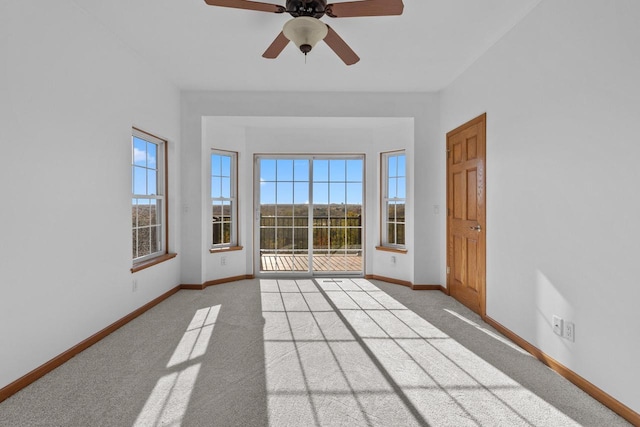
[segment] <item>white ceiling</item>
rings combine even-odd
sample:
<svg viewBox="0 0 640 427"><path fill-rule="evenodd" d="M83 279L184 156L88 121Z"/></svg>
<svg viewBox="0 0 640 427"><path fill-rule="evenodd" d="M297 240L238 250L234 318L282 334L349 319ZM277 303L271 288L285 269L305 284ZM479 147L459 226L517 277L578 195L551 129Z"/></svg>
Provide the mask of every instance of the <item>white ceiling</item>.
<svg viewBox="0 0 640 427"><path fill-rule="evenodd" d="M309 91L436 91L445 87L533 9L542 0L404 0L404 15L395 17L323 18L352 48L362 58L359 63L348 67L322 42L310 53L305 64L304 56L291 43L276 60L263 59L261 55L279 33L290 16L245 10L209 6L202 0L73 0L77 4L126 45L182 89L196 90ZM270 3L284 4L286 0L274 0Z"/></svg>

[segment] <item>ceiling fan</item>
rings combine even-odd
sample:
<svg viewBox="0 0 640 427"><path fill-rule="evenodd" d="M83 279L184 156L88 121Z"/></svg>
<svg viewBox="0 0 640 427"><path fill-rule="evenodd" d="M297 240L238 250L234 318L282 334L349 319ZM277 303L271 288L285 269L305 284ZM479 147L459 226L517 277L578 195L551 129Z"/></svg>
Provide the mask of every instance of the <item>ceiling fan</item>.
<svg viewBox="0 0 640 427"><path fill-rule="evenodd" d="M306 55L310 52L317 42L324 40L327 44L342 60L347 65L353 65L361 59L332 28L319 20L326 15L333 18L401 15L404 7L402 0L367 0L351 1L328 4L326 0L286 0L286 6L246 0L204 0L209 5L276 13L289 13L293 18L286 23L281 32L263 54L264 58L274 59L281 53L290 41L294 42L299 49Z"/></svg>

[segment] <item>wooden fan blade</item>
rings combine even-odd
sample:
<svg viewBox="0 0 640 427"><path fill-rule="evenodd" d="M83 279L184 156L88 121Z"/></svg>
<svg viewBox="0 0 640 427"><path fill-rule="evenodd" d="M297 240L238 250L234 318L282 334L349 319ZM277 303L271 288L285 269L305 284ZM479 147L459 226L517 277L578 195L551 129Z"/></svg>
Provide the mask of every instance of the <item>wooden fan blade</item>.
<svg viewBox="0 0 640 427"><path fill-rule="evenodd" d="M346 43L331 27L327 25L328 29L328 33L324 40L327 44L343 61L347 65L352 65L358 62L360 59L358 56Z"/></svg>
<svg viewBox="0 0 640 427"><path fill-rule="evenodd" d="M284 13L286 9L282 6L274 4L251 1L245 0L205 0L205 3L212 6L217 6L243 9L267 12L280 13Z"/></svg>
<svg viewBox="0 0 640 427"><path fill-rule="evenodd" d="M287 45L289 43L289 39L285 37L283 32L280 33L273 42L262 55L264 58L273 59L277 58Z"/></svg>
<svg viewBox="0 0 640 427"><path fill-rule="evenodd" d="M326 8L326 14L331 17L337 18L348 17L377 16L381 16L402 15L404 6L402 0L361 0L359 1L354 1L329 4Z"/></svg>

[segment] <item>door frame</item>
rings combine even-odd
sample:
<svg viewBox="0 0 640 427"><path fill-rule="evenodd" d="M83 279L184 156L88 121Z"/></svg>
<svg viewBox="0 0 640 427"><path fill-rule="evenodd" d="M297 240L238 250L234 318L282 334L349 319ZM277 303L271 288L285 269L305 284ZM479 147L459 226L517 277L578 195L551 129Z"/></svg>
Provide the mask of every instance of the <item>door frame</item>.
<svg viewBox="0 0 640 427"><path fill-rule="evenodd" d="M478 154L481 159L482 165L481 184L479 181L478 185L482 185L482 195L481 200L482 208L478 216L478 222L482 229L482 235L478 240L481 245L480 249L482 253L482 268L483 274L481 274L478 281L479 285L479 303L480 315L482 319L486 319L486 257L487 253L486 248L486 175L487 171L486 156L486 118L487 114L485 113L465 123L446 133L446 143L445 147L446 153L445 159L446 163L446 203L447 209L446 232L446 291L447 295L451 295L450 278L451 253L450 248L452 244L451 223L452 203L451 196L451 185L449 171L449 167L450 141L452 136L473 126L479 125L479 131L483 140L482 147Z"/></svg>
<svg viewBox="0 0 640 427"><path fill-rule="evenodd" d="M366 167L367 157L366 153L253 153L253 208L252 212L253 248L253 264L254 276L264 278L273 277L302 278L325 277L364 277L366 269L366 209L367 199L366 176L367 172ZM310 190L309 195L310 201L308 234L309 250L308 257L309 271L261 271L260 242L260 172L259 163L261 159L302 159L309 160L309 178ZM313 266L313 202L313 160L332 160L362 159L362 195L361 218L361 250L362 258L361 271L314 271Z"/></svg>

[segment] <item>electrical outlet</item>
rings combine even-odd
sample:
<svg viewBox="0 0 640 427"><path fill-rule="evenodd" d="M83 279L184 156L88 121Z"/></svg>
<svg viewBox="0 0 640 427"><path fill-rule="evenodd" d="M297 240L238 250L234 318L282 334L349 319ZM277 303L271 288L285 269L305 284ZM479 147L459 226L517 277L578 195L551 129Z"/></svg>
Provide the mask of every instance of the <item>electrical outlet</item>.
<svg viewBox="0 0 640 427"><path fill-rule="evenodd" d="M572 342L576 341L575 340L575 326L573 322L566 321L565 323L564 321L564 337L568 340Z"/></svg>
<svg viewBox="0 0 640 427"><path fill-rule="evenodd" d="M137 292L138 285L137 283L137 279L134 278L132 281L132 292Z"/></svg>
<svg viewBox="0 0 640 427"><path fill-rule="evenodd" d="M392 264L396 264L396 256L393 256L392 254L391 258L391 262Z"/></svg>
<svg viewBox="0 0 640 427"><path fill-rule="evenodd" d="M226 256L222 256L220 259L220 263L222 266L226 266L227 264L227 260Z"/></svg>
<svg viewBox="0 0 640 427"><path fill-rule="evenodd" d="M561 336L563 335L563 319L557 315L553 315L552 320L552 324L553 332L558 335Z"/></svg>

